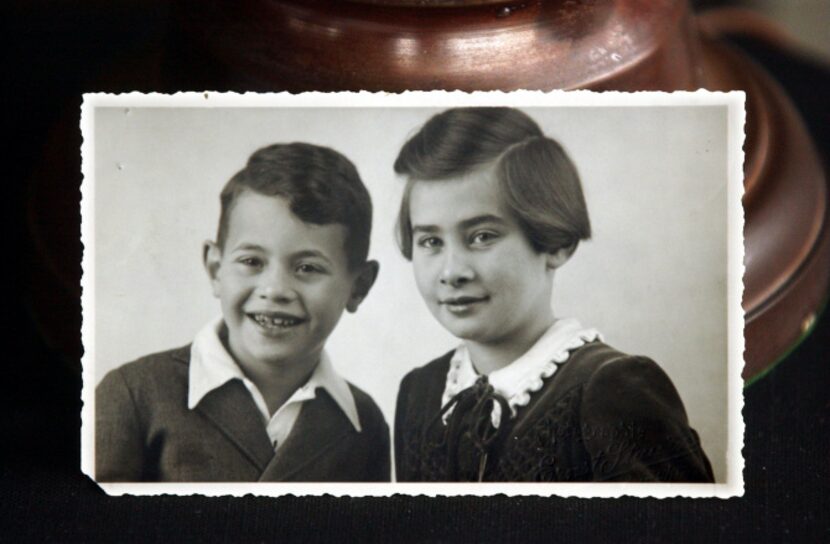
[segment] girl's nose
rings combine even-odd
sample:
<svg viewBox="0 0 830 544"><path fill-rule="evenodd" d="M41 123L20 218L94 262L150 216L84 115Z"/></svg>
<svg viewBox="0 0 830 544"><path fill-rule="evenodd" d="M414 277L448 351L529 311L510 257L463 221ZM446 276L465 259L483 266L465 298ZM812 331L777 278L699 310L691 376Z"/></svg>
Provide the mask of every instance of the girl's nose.
<svg viewBox="0 0 830 544"><path fill-rule="evenodd" d="M444 285L449 285L453 287L458 287L471 281L475 275L473 269L466 260L456 252L448 252L445 259L439 278L440 283Z"/></svg>

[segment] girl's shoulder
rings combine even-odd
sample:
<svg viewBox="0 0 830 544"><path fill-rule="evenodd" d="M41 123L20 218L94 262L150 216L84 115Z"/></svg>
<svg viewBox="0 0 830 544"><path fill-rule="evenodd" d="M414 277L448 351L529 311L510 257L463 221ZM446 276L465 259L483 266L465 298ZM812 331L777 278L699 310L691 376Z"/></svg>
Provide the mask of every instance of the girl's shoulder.
<svg viewBox="0 0 830 544"><path fill-rule="evenodd" d="M618 350L601 341L597 340L586 344L573 351L567 361L562 365L557 373L558 377L573 380L618 379L622 377L639 376L663 371L658 364L648 357L628 354Z"/></svg>
<svg viewBox="0 0 830 544"><path fill-rule="evenodd" d="M583 401L588 401L596 407L605 407L611 410L620 410L621 401L632 400L631 404L642 409L649 406L670 406L683 413L682 403L675 387L668 375L654 360L644 356L626 354L602 342L592 342L575 351L567 362L560 370L560 387L567 388L579 385L583 392Z"/></svg>
<svg viewBox="0 0 830 544"><path fill-rule="evenodd" d="M401 387L402 389L407 386L423 385L435 382L440 382L443 387L452 357L456 350L454 349L448 352L424 365L415 368L408 372L403 379Z"/></svg>

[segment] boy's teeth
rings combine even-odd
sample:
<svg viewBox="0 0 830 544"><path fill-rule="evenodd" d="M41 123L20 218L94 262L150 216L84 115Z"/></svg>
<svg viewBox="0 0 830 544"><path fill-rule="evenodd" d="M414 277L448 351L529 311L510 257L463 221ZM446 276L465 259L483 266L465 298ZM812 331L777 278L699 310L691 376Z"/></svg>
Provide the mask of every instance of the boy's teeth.
<svg viewBox="0 0 830 544"><path fill-rule="evenodd" d="M284 327L296 325L299 321L299 320L292 318L287 318L271 317L264 314L255 314L254 317L258 324L264 327Z"/></svg>

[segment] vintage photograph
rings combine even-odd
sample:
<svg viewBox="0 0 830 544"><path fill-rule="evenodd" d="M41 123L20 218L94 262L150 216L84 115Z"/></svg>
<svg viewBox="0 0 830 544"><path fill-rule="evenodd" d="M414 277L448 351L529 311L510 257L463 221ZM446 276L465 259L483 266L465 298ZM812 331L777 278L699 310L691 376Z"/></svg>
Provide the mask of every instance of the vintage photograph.
<svg viewBox="0 0 830 544"><path fill-rule="evenodd" d="M645 496L731 497L743 494L742 354L744 94L699 92L691 93L419 93L86 95L82 109L83 375L82 470L108 493L117 494L548 495L588 497Z"/></svg>

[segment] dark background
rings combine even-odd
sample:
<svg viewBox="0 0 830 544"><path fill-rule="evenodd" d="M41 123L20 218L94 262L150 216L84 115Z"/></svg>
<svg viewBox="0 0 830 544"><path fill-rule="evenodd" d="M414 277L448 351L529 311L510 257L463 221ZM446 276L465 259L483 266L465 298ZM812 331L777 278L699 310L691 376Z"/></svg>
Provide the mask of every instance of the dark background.
<svg viewBox="0 0 830 544"><path fill-rule="evenodd" d="M35 1L7 3L3 15L5 43L3 115L7 118L2 203L8 224L2 239L11 280L6 282L6 354L0 381L0 541L74 542L101 541L351 541L525 541L567 539L663 541L829 541L830 480L828 320L826 312L820 317L814 332L766 376L745 390L746 494L743 498L697 500L517 498L274 498L108 497L79 471L80 385L79 220L80 148L79 117L82 92L224 89L181 70L174 75L161 59L163 51L183 49L170 31L170 10L165 2L116 1L54 2ZM783 84L801 110L825 158L830 156L830 70L820 54L822 43L814 43L810 53L774 48L747 37L734 36L732 41L762 63ZM720 2L697 2L706 8Z"/></svg>

